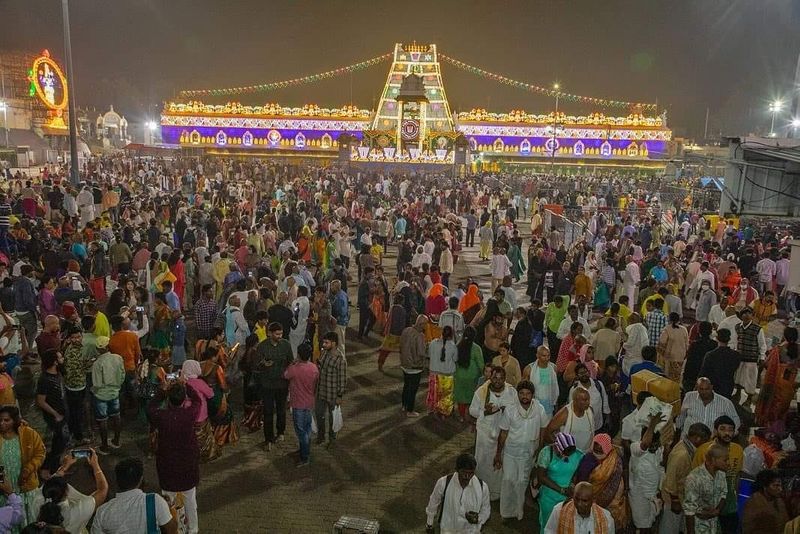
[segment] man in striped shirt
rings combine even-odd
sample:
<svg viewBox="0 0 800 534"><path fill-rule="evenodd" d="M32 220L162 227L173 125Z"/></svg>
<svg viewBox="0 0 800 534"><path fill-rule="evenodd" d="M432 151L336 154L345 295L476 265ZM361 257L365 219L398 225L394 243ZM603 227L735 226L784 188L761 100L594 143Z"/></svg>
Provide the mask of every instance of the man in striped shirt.
<svg viewBox="0 0 800 534"><path fill-rule="evenodd" d="M686 438L689 428L695 423L703 423L709 428L714 428L714 422L721 416L726 415L734 421L736 429L740 428L741 422L734 405L732 401L714 392L713 385L707 377L701 377L697 381L695 390L687 393L681 406L681 411L676 421L676 426L682 429L682 437Z"/></svg>
<svg viewBox="0 0 800 534"><path fill-rule="evenodd" d="M0 248L3 252L8 253L9 249L7 236L10 228L10 217L12 213L12 209L5 194L1 194L0 197Z"/></svg>

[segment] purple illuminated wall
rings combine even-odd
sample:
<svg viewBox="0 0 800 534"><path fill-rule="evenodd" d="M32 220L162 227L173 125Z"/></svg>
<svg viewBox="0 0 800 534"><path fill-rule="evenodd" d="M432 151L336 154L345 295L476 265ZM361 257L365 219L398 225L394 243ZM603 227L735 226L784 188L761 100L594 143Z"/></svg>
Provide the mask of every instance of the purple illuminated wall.
<svg viewBox="0 0 800 534"><path fill-rule="evenodd" d="M266 139L268 134L273 129L257 128L215 127L161 125L163 143L179 145L182 132L190 133L196 130L201 136L216 138L218 132L223 131L227 137L241 138L246 132L250 132L256 139ZM358 131L327 130L291 129L275 129L280 133L282 139L294 139L300 131L305 137L306 143L312 140L320 141L326 133L334 140L338 140L342 134L348 134L360 140L363 134ZM292 146L283 146L279 144L268 144L247 146L239 144L233 146L248 148L269 148L300 149L300 147ZM322 149L318 146L310 147L305 148ZM183 146L191 146L185 142ZM210 143L200 143L206 146Z"/></svg>
<svg viewBox="0 0 800 534"><path fill-rule="evenodd" d="M606 140L602 139L588 139L564 138L556 137L559 148L569 148L569 154L556 153L556 157L569 158L598 158L602 159L644 157L640 154L640 156L587 154L581 155L574 154L573 149L577 142L581 141L586 149L590 148L599 150ZM517 150L508 153L516 156L549 157L549 153L542 151L552 139L551 137L531 137L499 136L502 140L505 145L519 148L523 140L527 139L531 146L530 153ZM668 157L667 141L659 140L650 140L640 141L608 139L612 149L627 151L629 145L633 142L640 146L644 143L648 152L647 159L651 160L664 159ZM483 145L493 146L498 136L467 136L472 151L474 146ZM538 147L540 151L534 151ZM492 153L491 149L486 151Z"/></svg>

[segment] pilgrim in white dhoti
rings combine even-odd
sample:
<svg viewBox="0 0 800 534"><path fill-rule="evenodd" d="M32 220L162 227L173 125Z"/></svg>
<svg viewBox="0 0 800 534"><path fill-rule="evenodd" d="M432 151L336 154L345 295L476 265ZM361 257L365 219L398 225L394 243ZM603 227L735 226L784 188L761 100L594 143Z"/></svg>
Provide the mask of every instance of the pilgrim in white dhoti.
<svg viewBox="0 0 800 534"><path fill-rule="evenodd" d="M502 478L500 500L500 517L522 520L526 492L529 486L530 476L538 449L541 430L546 427L549 419L542 405L534 397L534 385L528 381L522 381L517 386L519 406L511 406L504 410L500 425L500 431L495 462L495 467L502 470Z"/></svg>
<svg viewBox="0 0 800 534"><path fill-rule="evenodd" d="M491 494L491 500L499 499L501 490L502 472L494 469L494 462L503 411L510 407L514 407L518 405L517 395L513 387L505 382L505 370L496 367L492 371L490 380L477 389L473 396L469 411L471 416L476 419L476 433L475 456L477 462L476 475L482 480L487 483Z"/></svg>
<svg viewBox="0 0 800 534"><path fill-rule="evenodd" d="M659 496L661 483L665 474L663 464L663 449L660 434L654 430L659 425L663 426L664 417L660 414L650 418L650 423L641 435L641 439L633 442L631 446L630 473L629 478L630 490L628 495L634 524L637 529L651 529L654 525L662 507L662 502Z"/></svg>

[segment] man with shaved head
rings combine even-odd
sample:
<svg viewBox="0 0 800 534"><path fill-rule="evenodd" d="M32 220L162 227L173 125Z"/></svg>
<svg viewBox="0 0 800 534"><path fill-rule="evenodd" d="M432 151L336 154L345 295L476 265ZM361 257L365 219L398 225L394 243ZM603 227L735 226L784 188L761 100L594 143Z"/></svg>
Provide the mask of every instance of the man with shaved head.
<svg viewBox="0 0 800 534"><path fill-rule="evenodd" d="M590 482L580 482L575 486L572 500L556 504L544 529L544 534L575 534L584 532L614 534L615 530L614 521L609 511L594 503L594 488Z"/></svg>
<svg viewBox="0 0 800 534"><path fill-rule="evenodd" d="M695 391L688 392L683 401L680 413L676 421L676 427L682 429L682 438L686 438L688 431L692 424L700 422L704 424L709 428L714 428L715 421L724 414L734 421L736 429L742 425L734 405L730 400L715 392L712 382L706 377L700 377L696 383Z"/></svg>
<svg viewBox="0 0 800 534"><path fill-rule="evenodd" d="M61 347L60 330L60 319L54 315L47 315L44 320L42 332L37 336L36 341L37 351L40 357L45 352L54 349L59 351Z"/></svg>

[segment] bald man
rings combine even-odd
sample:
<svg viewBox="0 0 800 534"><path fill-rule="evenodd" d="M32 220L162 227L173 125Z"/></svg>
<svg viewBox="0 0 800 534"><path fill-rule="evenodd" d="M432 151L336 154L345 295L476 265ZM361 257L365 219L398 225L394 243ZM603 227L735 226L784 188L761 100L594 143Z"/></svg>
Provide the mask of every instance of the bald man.
<svg viewBox="0 0 800 534"><path fill-rule="evenodd" d="M714 386L708 377L700 377L696 383L695 391L688 392L685 397L681 406L681 411L676 421L676 427L682 429L682 438L686 438L689 429L693 423L703 423L709 428L714 428L714 423L720 416L727 415L734 421L736 429L741 427L741 420L732 401L719 394L714 392Z"/></svg>
<svg viewBox="0 0 800 534"><path fill-rule="evenodd" d="M60 321L58 317L54 315L47 315L44 320L43 330L36 339L37 352L40 358L45 351L53 349L60 350L61 345L60 332Z"/></svg>
<svg viewBox="0 0 800 534"><path fill-rule="evenodd" d="M545 527L544 534L563 534L585 532L604 532L608 534L614 534L615 530L614 522L610 512L594 503L594 493L593 486L588 482L580 482L575 487L572 500L560 503L555 506ZM565 523L566 529L559 528Z"/></svg>

